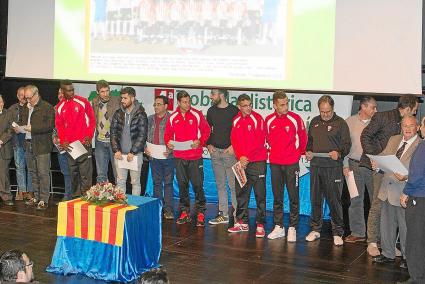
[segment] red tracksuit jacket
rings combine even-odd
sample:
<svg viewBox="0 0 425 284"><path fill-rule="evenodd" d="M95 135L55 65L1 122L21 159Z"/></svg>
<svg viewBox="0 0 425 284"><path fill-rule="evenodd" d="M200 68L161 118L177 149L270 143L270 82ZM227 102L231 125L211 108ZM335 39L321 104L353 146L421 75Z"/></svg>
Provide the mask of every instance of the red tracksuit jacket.
<svg viewBox="0 0 425 284"><path fill-rule="evenodd" d="M193 108L186 112L184 116L182 114L179 107L175 112L172 113L166 123L164 135L164 141L166 146L170 140L181 142L200 139L200 145L197 149L183 150L184 151L178 150L173 151L174 157L189 160L196 160L202 158L203 148L210 135L211 131L210 127L202 112Z"/></svg>
<svg viewBox="0 0 425 284"><path fill-rule="evenodd" d="M233 120L233 124L231 132L231 141L235 154L236 158L239 160L241 156L246 156L250 162L263 161L267 160L267 151L265 145L265 140L266 134L265 123L261 115L254 111L252 111L251 114L245 117L242 116L241 111Z"/></svg>
<svg viewBox="0 0 425 284"><path fill-rule="evenodd" d="M269 160L271 164L290 165L298 162L301 155L305 153L307 142L307 133L302 118L298 115L289 111L288 113L280 116L275 112L266 117L266 126L267 134L266 139L270 148Z"/></svg>
<svg viewBox="0 0 425 284"><path fill-rule="evenodd" d="M77 140L84 142L84 138L87 137L91 140L93 137L96 124L93 110L88 100L75 94L74 97L69 100L63 99L57 104L56 109L55 125L61 143L65 142L71 143Z"/></svg>

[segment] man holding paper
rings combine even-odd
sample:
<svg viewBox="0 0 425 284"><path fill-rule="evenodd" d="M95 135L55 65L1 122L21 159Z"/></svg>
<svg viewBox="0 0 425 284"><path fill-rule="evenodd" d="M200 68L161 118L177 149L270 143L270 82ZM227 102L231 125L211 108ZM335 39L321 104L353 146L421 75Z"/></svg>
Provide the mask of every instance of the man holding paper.
<svg viewBox="0 0 425 284"><path fill-rule="evenodd" d="M170 220L174 219L173 200L173 191L174 163L173 156L167 150L164 140L164 135L166 123L170 117L170 113L167 111L169 103L167 96L157 96L154 101L154 114L148 117L148 127L147 144L144 152L150 157L150 162L153 184L153 191L154 197L161 199L163 206L163 217ZM154 151L154 147L160 150L160 152Z"/></svg>
<svg viewBox="0 0 425 284"><path fill-rule="evenodd" d="M134 88L130 87L126 87L120 90L121 102L121 108L115 112L112 118L111 127L111 141L112 151L114 152L115 164L117 172L117 186L125 191L128 172L130 173L132 188L132 195L141 195L140 175L143 162L143 154L147 136L148 126L147 116L143 107L136 99L136 93Z"/></svg>
<svg viewBox="0 0 425 284"><path fill-rule="evenodd" d="M360 101L359 112L345 120L349 128L351 141L352 145L349 153L344 159L343 163L344 165L343 172L349 183L350 175L354 176L354 183L357 190L357 196L352 196L351 191L350 190L351 202L349 209L349 219L351 234L345 238L345 242L353 243L365 241L366 233L366 229L364 211L364 194L366 189L368 192L370 203L372 203L373 194L372 173L369 169L359 166L360 159L363 151L360 141L360 136L364 128L369 124L371 119L376 112L377 103L376 103L375 99L369 96L364 96Z"/></svg>
<svg viewBox="0 0 425 284"><path fill-rule="evenodd" d="M310 179L311 187L310 192L312 211L310 219L310 223L312 231L306 236L306 241L310 242L319 239L322 227L323 199L325 198L329 206L332 224L332 229L334 245L339 246L343 245L342 237L344 233L343 214L342 210L341 197L343 185L343 159L348 153L351 147L351 143L349 129L346 122L334 112L334 101L332 97L325 95L318 99L319 116L314 117L311 121L308 133L308 141L306 149L306 158L310 161Z"/></svg>
<svg viewBox="0 0 425 284"><path fill-rule="evenodd" d="M74 93L74 87L71 81L65 80L60 82L60 87L64 97L56 107L56 118L55 123L61 147L68 152L68 160L70 173L71 177L72 191L73 196L83 195L92 185L92 173L93 169L92 162L92 147L91 143L96 125L93 109L86 98L79 96Z"/></svg>
<svg viewBox="0 0 425 284"><path fill-rule="evenodd" d="M195 211L197 215L197 226L205 226L205 219L206 201L203 186L204 175L203 168L203 161L202 157L203 149L210 135L210 127L202 112L191 107L190 96L186 91L182 90L177 93L178 106L176 111L171 114L166 124L164 136L164 141L169 149L173 151L177 179L179 187L180 209L180 216L177 220L176 224L183 224L191 222L190 213L189 182L191 182L195 196ZM179 144L179 150L176 149Z"/></svg>
<svg viewBox="0 0 425 284"><path fill-rule="evenodd" d="M236 219L233 227L229 228L227 232L234 233L245 232L249 231L249 225L248 206L252 188L254 191L257 209L256 216L256 237L261 238L265 237L265 231L264 227L266 210L266 169L267 151L265 146L266 130L265 123L261 115L252 110L252 102L250 97L246 94L242 94L238 97L237 104L239 109L239 113L233 120L233 124L231 132L231 141L236 158L245 170L247 182L242 188L238 181L235 187L237 202L237 206Z"/></svg>
<svg viewBox="0 0 425 284"><path fill-rule="evenodd" d="M51 139L54 126L54 122L55 112L53 106L41 99L38 88L33 85L27 85L24 90L24 94L28 104L23 110L22 115L22 121L26 123L25 130L27 131L25 139L25 150L28 169L32 178L32 184L34 191L34 198L32 198L24 204L37 207L38 210L45 210L48 206L50 191L50 175L51 153L53 146L52 139Z"/></svg>
<svg viewBox="0 0 425 284"><path fill-rule="evenodd" d="M380 222L381 242L381 247L382 251L380 255L373 258L373 262L382 263L394 262L395 258L395 245L397 238L397 227L399 231L401 251L403 256L400 267L407 268L405 257L406 231L405 211L400 204L400 197L406 184L407 176L394 172L385 172L381 184L377 198L380 202L381 214ZM382 156L389 155L395 155L406 168L409 169L410 160L414 152L422 139L417 134L419 127L415 117L411 116L405 116L401 123L402 135L395 135L390 138L387 145L384 150L380 155ZM372 168L375 169L379 166L372 160Z"/></svg>

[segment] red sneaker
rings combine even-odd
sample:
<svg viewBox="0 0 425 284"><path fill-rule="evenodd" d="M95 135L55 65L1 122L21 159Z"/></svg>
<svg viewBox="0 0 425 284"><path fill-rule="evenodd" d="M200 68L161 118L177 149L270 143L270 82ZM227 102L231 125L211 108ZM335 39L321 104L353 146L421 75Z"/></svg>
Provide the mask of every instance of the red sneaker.
<svg viewBox="0 0 425 284"><path fill-rule="evenodd" d="M228 232L231 233L245 232L249 231L249 227L248 224L245 224L241 221L237 222L235 222L234 227L228 228Z"/></svg>
<svg viewBox="0 0 425 284"><path fill-rule="evenodd" d="M190 217L186 212L187 211L182 211L180 217L177 219L176 223L179 224L183 224L191 222L191 218Z"/></svg>
<svg viewBox="0 0 425 284"><path fill-rule="evenodd" d="M196 226L201 227L205 226L205 215L202 213L198 213L197 217L197 221Z"/></svg>
<svg viewBox="0 0 425 284"><path fill-rule="evenodd" d="M255 236L258 238L264 238L265 236L265 232L263 224L257 224L256 231L256 232Z"/></svg>

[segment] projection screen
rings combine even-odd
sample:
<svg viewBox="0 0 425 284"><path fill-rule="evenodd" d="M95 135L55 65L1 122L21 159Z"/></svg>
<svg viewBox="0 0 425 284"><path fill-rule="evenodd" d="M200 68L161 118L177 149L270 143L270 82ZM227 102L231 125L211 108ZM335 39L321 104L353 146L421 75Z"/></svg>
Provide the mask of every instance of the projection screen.
<svg viewBox="0 0 425 284"><path fill-rule="evenodd" d="M6 77L14 77L95 81L101 78L115 82L161 85L218 86L237 88L272 89L385 93L421 93L422 7L422 0L257 0L47 0L9 0L8 38L6 70Z"/></svg>

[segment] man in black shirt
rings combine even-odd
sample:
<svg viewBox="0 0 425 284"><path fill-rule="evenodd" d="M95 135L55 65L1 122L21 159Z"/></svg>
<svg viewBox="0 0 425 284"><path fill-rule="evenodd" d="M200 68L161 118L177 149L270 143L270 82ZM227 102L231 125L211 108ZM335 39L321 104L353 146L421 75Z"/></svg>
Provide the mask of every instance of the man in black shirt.
<svg viewBox="0 0 425 284"><path fill-rule="evenodd" d="M318 100L318 104L320 115L313 118L310 124L308 135L308 143L306 149L306 158L310 161L310 174L311 186L310 191L312 211L310 223L312 230L305 239L310 242L319 239L322 225L323 197L325 198L329 206L331 215L333 236L335 245L340 247L343 243L342 236L344 234L343 225L343 215L341 201L341 197L343 185L343 158L349 153L351 146L351 140L348 126L345 120L335 114L334 109L334 101L329 95L324 95Z"/></svg>
<svg viewBox="0 0 425 284"><path fill-rule="evenodd" d="M236 211L237 205L235 190L235 179L231 168L236 162L232 146L230 140L230 135L233 119L238 114L238 110L234 105L227 103L228 95L228 91L221 89L212 89L210 95L213 105L207 110L207 120L212 130L207 145L208 150L211 156L211 160L215 176L219 200L219 211L217 217L209 221L209 224L215 225L229 222L228 207L228 199L226 183L226 178L231 194L233 213Z"/></svg>

